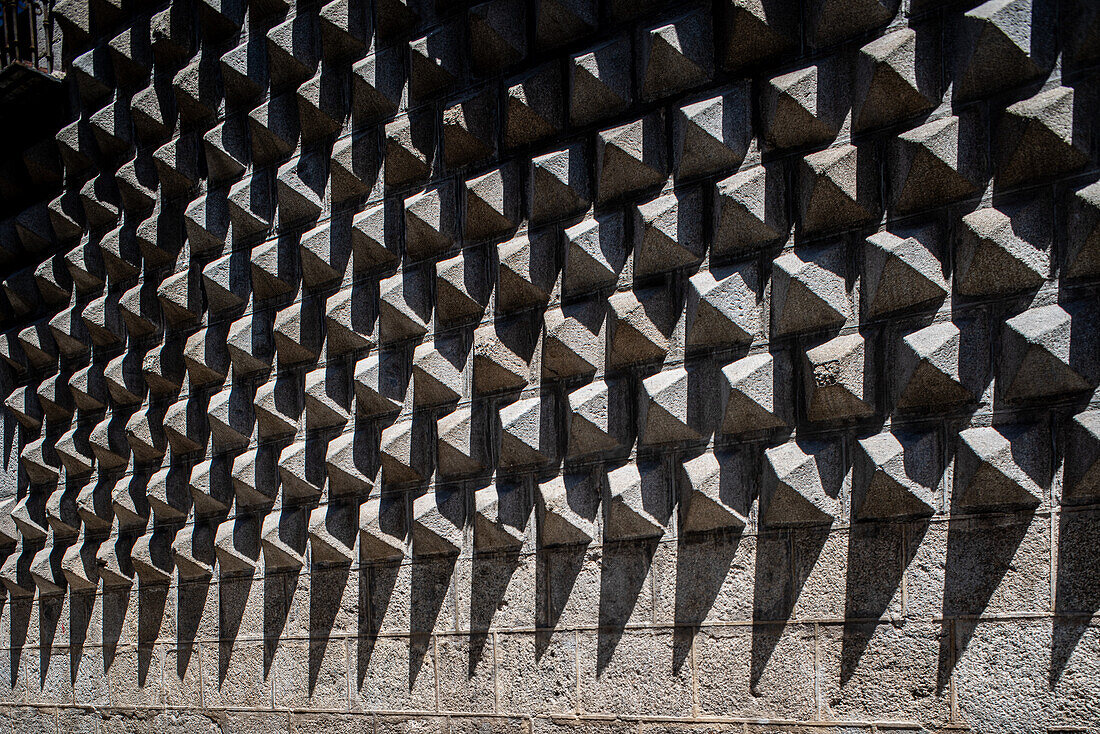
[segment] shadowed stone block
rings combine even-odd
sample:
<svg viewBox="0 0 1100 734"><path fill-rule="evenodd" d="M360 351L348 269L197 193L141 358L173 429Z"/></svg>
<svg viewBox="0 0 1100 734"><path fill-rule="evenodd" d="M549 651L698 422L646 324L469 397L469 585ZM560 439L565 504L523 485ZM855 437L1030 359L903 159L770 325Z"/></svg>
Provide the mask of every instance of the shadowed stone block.
<svg viewBox="0 0 1100 734"><path fill-rule="evenodd" d="M545 333L543 342L542 373L544 379L561 378L596 372L604 362L605 324L605 307L599 301L588 301L548 310L544 315ZM629 309L628 305L620 304L620 308Z"/></svg>
<svg viewBox="0 0 1100 734"><path fill-rule="evenodd" d="M536 42L540 48L545 49L556 47L588 34L595 28L598 21L598 10L596 0L538 0L536 5L535 28Z"/></svg>
<svg viewBox="0 0 1100 734"><path fill-rule="evenodd" d="M710 271L697 273L689 278L686 310L687 345L692 346L715 346L751 343L760 329L761 313L757 298L758 277L755 265L749 264L729 269L714 269Z"/></svg>
<svg viewBox="0 0 1100 734"><path fill-rule="evenodd" d="M480 319L485 310L485 303L489 286L485 260L478 252L467 249L447 260L441 260L436 265L436 304L435 311L437 321L446 325Z"/></svg>
<svg viewBox="0 0 1100 734"><path fill-rule="evenodd" d="M921 210L965 198L977 193L980 187L981 153L972 139L973 135L958 117L947 117L931 121L899 135L893 143L890 174L893 184L893 207L902 212Z"/></svg>
<svg viewBox="0 0 1100 734"><path fill-rule="evenodd" d="M414 99L421 99L430 96L451 86L462 76L462 59L458 53L457 30L454 24L445 24L427 35L409 43L409 82L410 96Z"/></svg>
<svg viewBox="0 0 1100 734"><path fill-rule="evenodd" d="M741 83L722 94L681 106L673 116L673 144L676 175L680 178L690 178L737 167L745 157L752 143L751 102L749 85Z"/></svg>
<svg viewBox="0 0 1100 734"><path fill-rule="evenodd" d="M418 260L439 255L450 249L454 242L457 232L455 195L454 186L446 184L412 196L404 200L406 252L411 259Z"/></svg>
<svg viewBox="0 0 1100 734"><path fill-rule="evenodd" d="M663 116L657 112L619 127L599 132L596 142L596 172L598 199L604 202L662 184L667 176Z"/></svg>
<svg viewBox="0 0 1100 734"><path fill-rule="evenodd" d="M722 368L720 386L722 417L719 432L725 434L739 434L784 427L791 421L790 406L776 393L777 385L784 385L783 379L776 380L778 370L775 358L769 352L746 356ZM786 376L780 373L781 378Z"/></svg>
<svg viewBox="0 0 1100 734"><path fill-rule="evenodd" d="M505 111L504 143L506 147L512 148L553 136L561 130L563 116L562 83L560 71L555 64L548 64L537 68L510 82L507 91Z"/></svg>
<svg viewBox="0 0 1100 734"><path fill-rule="evenodd" d="M957 28L954 97L959 100L973 99L1040 77L1053 61L1052 50L1049 41L1051 35L1050 20L1044 17L1043 10L1031 0L990 0L964 14Z"/></svg>
<svg viewBox="0 0 1100 734"><path fill-rule="evenodd" d="M531 514L531 505L527 488L523 485L503 485L494 487L487 487L477 490L474 497L473 538L475 550L485 552L499 552L518 551L523 545L527 535L526 530Z"/></svg>
<svg viewBox="0 0 1100 734"><path fill-rule="evenodd" d="M624 219L619 211L587 218L565 230L565 257L562 283L563 293L576 294L612 286L616 283L629 255L628 245L624 240Z"/></svg>
<svg viewBox="0 0 1100 734"><path fill-rule="evenodd" d="M401 407L404 392L397 370L396 359L383 356L375 352L357 362L354 369L354 389L356 396L358 413L370 417L396 411Z"/></svg>
<svg viewBox="0 0 1100 734"><path fill-rule="evenodd" d="M1076 120L1074 101L1074 90L1068 87L1057 87L1016 103L1007 108L1000 122L996 137L998 144L995 179L997 185L1008 187L1064 174L1084 166L1089 160L1086 135Z"/></svg>
<svg viewBox="0 0 1100 734"><path fill-rule="evenodd" d="M300 570L305 563L305 548L308 538L309 511L304 507L284 508L265 517L261 529L261 543L265 568L270 571L287 570Z"/></svg>
<svg viewBox="0 0 1100 734"><path fill-rule="evenodd" d="M558 243L557 233L550 229L525 234L498 246L498 268L495 298L496 310L502 314L541 304L546 304L549 300L556 281L559 266L557 257Z"/></svg>
<svg viewBox="0 0 1100 734"><path fill-rule="evenodd" d="M857 99L853 113L853 127L858 130L873 129L896 123L932 109L938 104L937 82L931 65L919 58L917 32L910 28L905 28L887 34L861 47L856 69L855 84Z"/></svg>
<svg viewBox="0 0 1100 734"><path fill-rule="evenodd" d="M698 422L689 392L689 382L698 377L681 368L659 373L645 379L642 384L642 396L639 413L639 441L644 444L658 444L697 440L701 434L695 429Z"/></svg>
<svg viewBox="0 0 1100 734"><path fill-rule="evenodd" d="M478 426L475 425L474 411L469 407L461 407L437 421L437 471L440 476L449 478L473 475L481 472L486 468L482 458L484 451Z"/></svg>
<svg viewBox="0 0 1100 734"><path fill-rule="evenodd" d="M213 514L223 512L232 504L233 494L231 479L231 461L224 458L215 458L198 463L192 467L188 487L191 494L196 515L205 514Z"/></svg>
<svg viewBox="0 0 1100 734"><path fill-rule="evenodd" d="M711 21L701 10L681 16L669 23L649 29L642 37L640 55L641 97L645 100L658 99L707 82L712 77L714 56Z"/></svg>
<svg viewBox="0 0 1100 734"><path fill-rule="evenodd" d="M496 169L476 178L465 181L465 240L472 241L502 235L515 230L521 221L520 206L520 186L515 168L511 166Z"/></svg>
<svg viewBox="0 0 1100 734"><path fill-rule="evenodd" d="M926 230L904 238L885 232L867 238L864 250L864 285L863 301L867 315L875 315L941 300L947 295L947 287L939 261L931 249L930 241L936 233Z"/></svg>
<svg viewBox="0 0 1100 734"><path fill-rule="evenodd" d="M705 244L702 237L703 201L701 190L694 188L662 196L634 207L634 276L638 278L696 264L701 260L705 251Z"/></svg>
<svg viewBox="0 0 1100 734"><path fill-rule="evenodd" d="M536 495L538 511L538 531L542 546L565 546L586 545L597 540L598 534L596 519L601 499L601 490L591 474L581 475L564 475L539 484Z"/></svg>
<svg viewBox="0 0 1100 734"><path fill-rule="evenodd" d="M812 525L830 525L838 518L841 508L837 483L834 478L839 473L840 455L836 445L790 441L780 446L765 450L764 473L761 491L760 521L766 526L781 527Z"/></svg>
<svg viewBox="0 0 1100 734"><path fill-rule="evenodd" d="M404 84L402 65L394 50L385 49L369 54L353 64L351 81L353 114L363 122L370 122L395 113L403 100Z"/></svg>
<svg viewBox="0 0 1100 734"><path fill-rule="evenodd" d="M368 468L367 454L373 454L373 448L369 447L365 432L348 432L336 437L328 444L325 456L325 468L330 496L366 497L374 487L374 481L364 473Z"/></svg>
<svg viewBox="0 0 1100 734"><path fill-rule="evenodd" d="M314 508L309 515L308 534L311 561L316 564L327 565L348 565L355 560L355 542L358 531L358 506L350 503L335 503Z"/></svg>
<svg viewBox="0 0 1100 734"><path fill-rule="evenodd" d="M296 94L302 138L304 144L328 138L340 132L343 126L348 104L345 86L331 60L320 64L316 73L298 87Z"/></svg>
<svg viewBox="0 0 1100 734"><path fill-rule="evenodd" d="M1066 452L1064 478L1061 501L1064 505L1092 503L1100 493L1100 411L1085 411L1072 417L1066 430Z"/></svg>
<svg viewBox="0 0 1100 734"><path fill-rule="evenodd" d="M384 495L367 500L362 506L360 513L359 537L360 559L363 563L374 563L396 561L404 558L406 551L406 541L408 526L406 502L403 492L391 495Z"/></svg>
<svg viewBox="0 0 1100 734"><path fill-rule="evenodd" d="M469 12L469 32L473 67L479 74L490 75L524 58L527 52L526 21L526 3L515 0L491 0L472 7Z"/></svg>
<svg viewBox="0 0 1100 734"><path fill-rule="evenodd" d="M933 433L914 435L891 433L887 432L860 440L854 463L852 511L853 519L866 520L927 516L934 513L938 505L938 476L934 468L939 464L937 443Z"/></svg>
<svg viewBox="0 0 1100 734"><path fill-rule="evenodd" d="M849 228L876 221L879 215L878 168L874 160L873 148L858 148L849 143L803 157L800 171L801 195L800 208L802 232L808 233L838 228Z"/></svg>
<svg viewBox="0 0 1100 734"><path fill-rule="evenodd" d="M569 147L532 158L529 177L528 194L531 223L540 223L581 213L588 208L593 198L586 148L582 143L575 143Z"/></svg>
<svg viewBox="0 0 1100 734"><path fill-rule="evenodd" d="M496 116L497 99L489 92L482 92L459 100L444 109L442 116L442 140L444 161L448 168L454 169L482 162L493 156L497 149Z"/></svg>
<svg viewBox="0 0 1100 734"><path fill-rule="evenodd" d="M516 337L531 339L529 328L523 321L508 325L500 321L477 328L474 333L473 362L473 389L476 396L525 388L532 380L530 358L517 353L517 349L528 355L529 344L517 343Z"/></svg>
<svg viewBox="0 0 1100 734"><path fill-rule="evenodd" d="M433 342L427 342L417 346L414 350L412 372L413 402L414 406L431 406L454 401L463 395L465 380L465 366L469 355L461 339L437 339Z"/></svg>
<svg viewBox="0 0 1100 734"><path fill-rule="evenodd" d="M573 458L619 449L629 430L626 421L627 406L625 404L624 385L620 382L607 383L599 379L569 393L568 400L570 410L567 455Z"/></svg>
<svg viewBox="0 0 1100 734"><path fill-rule="evenodd" d="M582 126L607 118L624 110L632 102L630 44L628 37L618 37L573 57L569 66L571 96L569 100L569 116L574 125Z"/></svg>
<svg viewBox="0 0 1100 734"><path fill-rule="evenodd" d="M424 478L424 470L422 466L423 453L414 444L413 422L409 420L402 420L382 430L380 453L383 483L390 484L417 481Z"/></svg>
<svg viewBox="0 0 1100 734"><path fill-rule="evenodd" d="M413 556L418 558L460 553L463 542L463 529L465 518L465 494L461 491L438 488L414 500L410 535Z"/></svg>
<svg viewBox="0 0 1100 734"><path fill-rule="evenodd" d="M1048 253L1030 240L1036 238L1036 220L1043 215L1034 209L1026 210L1013 217L997 209L989 208L976 211L963 217L955 269L955 286L958 293L968 296L982 296L1016 292L1036 288L1045 281L1050 266Z"/></svg>
<svg viewBox="0 0 1100 734"><path fill-rule="evenodd" d="M843 273L842 253L835 247L802 253L807 259L792 251L779 257L773 263L772 306L772 333L778 336L843 324L851 315L851 306Z"/></svg>
<svg viewBox="0 0 1100 734"><path fill-rule="evenodd" d="M632 541L662 537L670 513L669 506L670 495L668 478L664 468L657 465L646 465L628 464L607 474L607 497L604 503L604 537L611 541Z"/></svg>
<svg viewBox="0 0 1100 734"><path fill-rule="evenodd" d="M828 93L838 84L833 67L810 66L769 79L764 89L762 114L765 126L765 139L770 147L782 149L831 142L838 134L844 115L839 95Z"/></svg>
<svg viewBox="0 0 1100 734"><path fill-rule="evenodd" d="M826 421L868 417L874 413L873 384L863 337L857 333L838 337L805 352L805 386L807 418L812 421Z"/></svg>
<svg viewBox="0 0 1100 734"><path fill-rule="evenodd" d="M1036 507L1042 502L1047 472L1043 430L1041 425L1016 425L1008 426L970 428L959 432L951 507L960 511L980 512L1001 509L1028 509Z"/></svg>
<svg viewBox="0 0 1100 734"><path fill-rule="evenodd" d="M900 408L944 406L971 400L974 395L961 383L961 332L955 324L948 322L930 326L910 333L901 340L894 374L895 404Z"/></svg>
<svg viewBox="0 0 1100 734"><path fill-rule="evenodd" d="M680 530L686 533L699 533L721 530L741 531L747 524L747 518L740 508L739 488L735 479L725 470L715 453L705 453L683 464L680 474Z"/></svg>
<svg viewBox="0 0 1100 734"><path fill-rule="evenodd" d="M1093 390L1095 381L1096 342L1090 314L1078 306L1067 304L1034 308L1005 321L1002 336L1001 366L1006 398L1015 401L1045 398Z"/></svg>
<svg viewBox="0 0 1100 734"><path fill-rule="evenodd" d="M1069 243L1065 261L1066 270L1065 275L1072 277L1085 277L1100 273L1100 184L1092 184L1075 192L1070 204Z"/></svg>
<svg viewBox="0 0 1100 734"><path fill-rule="evenodd" d="M499 466L504 469L547 464L555 458L557 450L551 394L516 401L499 410L500 436Z"/></svg>
<svg viewBox="0 0 1100 734"><path fill-rule="evenodd" d="M713 250L714 255L736 254L786 240L789 228L786 206L786 185L781 181L782 172L773 167L759 166L747 169L717 183L715 191Z"/></svg>
<svg viewBox="0 0 1100 734"><path fill-rule="evenodd" d="M617 293L609 298L607 363L613 366L619 366L641 362L662 360L667 353L674 324L667 293L657 288Z"/></svg>

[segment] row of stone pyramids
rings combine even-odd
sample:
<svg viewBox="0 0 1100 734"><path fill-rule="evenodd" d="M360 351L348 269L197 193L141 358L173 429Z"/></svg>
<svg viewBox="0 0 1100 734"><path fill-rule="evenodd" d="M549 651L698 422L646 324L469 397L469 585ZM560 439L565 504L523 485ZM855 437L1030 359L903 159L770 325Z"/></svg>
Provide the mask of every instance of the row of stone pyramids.
<svg viewBox="0 0 1100 734"><path fill-rule="evenodd" d="M983 404L984 385L969 379L965 310L1042 291L1045 298L1015 307L996 334L996 381L1009 407L1031 409L1053 400L1077 414L1059 423L1064 503L1095 502L1100 438L1095 411L1080 410L1099 378L1088 284L1100 270L1100 190L1085 179L1092 160L1088 83L1047 75L1055 64L1053 29L1018 18L1042 13L1027 0L1001 0L943 11L913 3L908 25L889 2L817 3L808 21L748 0L662 8L653 23L644 3L496 0L471 7L398 0L291 7L278 1L177 3L148 12L106 2L64 2L58 5L75 117L57 136L58 165L27 158L42 184L63 179L63 188L0 227L8 250L51 254L2 283L12 321L0 351L17 383L5 405L20 424L21 488L0 534L13 547L0 577L14 594L65 590L245 571L316 563L387 560L462 551L467 526L480 550L521 546L535 506L543 545L661 537L678 502L682 532L744 527L754 494L728 479L720 452L705 450L676 473L638 461L606 471L581 467L663 447L768 445L748 471L761 474L759 524L781 526L918 516L942 511L937 440L898 427L860 440L850 488L833 444L788 438L788 432L898 416L961 416ZM1050 491L1050 425L1036 421L969 426L958 433L950 511L1034 508ZM902 332L882 386L865 328L918 314L926 320ZM1075 33L1065 56L1082 65L1094 51L1088 33ZM805 44L809 51L793 69L766 67L767 59ZM1050 201L1033 186L1078 175ZM991 180L996 200L970 212ZM884 214L910 219L874 233ZM554 479L545 476L564 459L578 464Z"/></svg>

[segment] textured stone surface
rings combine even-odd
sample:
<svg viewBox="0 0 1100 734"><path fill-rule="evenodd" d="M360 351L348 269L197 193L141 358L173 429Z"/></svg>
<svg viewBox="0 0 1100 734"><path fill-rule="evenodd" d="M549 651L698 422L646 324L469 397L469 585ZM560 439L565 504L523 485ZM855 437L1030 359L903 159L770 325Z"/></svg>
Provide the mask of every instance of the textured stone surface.
<svg viewBox="0 0 1100 734"><path fill-rule="evenodd" d="M878 0L476 0L194 0L147 6L108 0L64 0L53 5L54 53L67 92L65 122L41 144L0 144L0 387L5 409L0 507L0 730L16 732L340 732L585 734L1092 730L1098 709L1100 422L1096 289L1100 255L1096 80L1100 17L1090 2Z"/></svg>

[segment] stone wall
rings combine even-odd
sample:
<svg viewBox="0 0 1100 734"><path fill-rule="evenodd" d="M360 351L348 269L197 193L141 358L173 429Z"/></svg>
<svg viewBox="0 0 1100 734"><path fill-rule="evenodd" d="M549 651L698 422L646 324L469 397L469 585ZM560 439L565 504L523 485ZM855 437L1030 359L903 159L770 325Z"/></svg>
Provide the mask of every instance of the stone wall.
<svg viewBox="0 0 1100 734"><path fill-rule="evenodd" d="M654 734L943 731L1100 732L1100 443L1098 98L1100 7L1088 0L716 0L710 3L639 0L332 0L179 0L157 7L127 0L61 0L54 9L71 115L51 147L2 146L34 202L2 204L4 453L11 478L1 514L0 731Z"/></svg>

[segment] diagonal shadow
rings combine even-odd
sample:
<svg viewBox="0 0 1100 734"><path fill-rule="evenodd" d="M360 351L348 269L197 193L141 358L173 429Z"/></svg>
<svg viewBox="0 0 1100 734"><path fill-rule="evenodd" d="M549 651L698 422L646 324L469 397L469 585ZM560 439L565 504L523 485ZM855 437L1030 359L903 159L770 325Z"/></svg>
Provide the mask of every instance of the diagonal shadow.
<svg viewBox="0 0 1100 734"><path fill-rule="evenodd" d="M548 648L576 581L582 568L588 545L575 545L550 548L539 547L536 565L536 622L535 653L536 661L540 660Z"/></svg>
<svg viewBox="0 0 1100 734"><path fill-rule="evenodd" d="M192 655L195 651L195 639L202 621L211 588L211 577L181 582L177 588L177 651L176 655L177 677L184 680Z"/></svg>
<svg viewBox="0 0 1100 734"><path fill-rule="evenodd" d="M742 532L738 531L704 535L682 536L677 550L674 619L674 648L673 671L679 672L691 649L691 643L699 627L706 619L722 588L742 539Z"/></svg>
<svg viewBox="0 0 1100 734"><path fill-rule="evenodd" d="M290 611L291 603L299 578L298 571L271 574L264 577L264 597L263 601L264 619L264 640L263 667L265 681L270 673L275 654Z"/></svg>
<svg viewBox="0 0 1100 734"><path fill-rule="evenodd" d="M468 675L472 678L482 657L494 616L500 608L513 575L520 565L520 550L515 550L493 554L474 553L472 563L472 584L469 614L470 618Z"/></svg>
<svg viewBox="0 0 1100 734"><path fill-rule="evenodd" d="M955 663L965 650L977 625L977 617L982 614L1005 575L1010 569L1017 550L1030 526L1030 522L1016 522L1009 525L993 526L978 519L949 521L946 557L938 671L937 692L942 694L948 684ZM979 537L1000 530L996 543Z"/></svg>
<svg viewBox="0 0 1100 734"><path fill-rule="evenodd" d="M357 643L357 685L361 690L374 649L379 631L399 574L401 566L400 562L364 565L359 574L359 613Z"/></svg>
<svg viewBox="0 0 1100 734"><path fill-rule="evenodd" d="M451 589L451 581L457 559L457 555L447 555L414 562L411 568L410 632L409 685L411 690L426 660L426 656L430 649L431 635L435 629L440 610Z"/></svg>
<svg viewBox="0 0 1100 734"><path fill-rule="evenodd" d="M168 584L144 585L139 584L138 595L138 676L139 684L144 685L152 663L152 657L155 643L159 638L170 588Z"/></svg>
<svg viewBox="0 0 1100 734"><path fill-rule="evenodd" d="M800 565L801 572L797 576L793 568L791 531L764 532L758 535L754 590L753 631L750 666L750 685L754 690L760 681L777 644L782 636L783 627L793 611L793 607L829 536L829 527L805 529L806 546L803 550L806 562ZM761 622L776 622L775 626L756 624Z"/></svg>
<svg viewBox="0 0 1100 734"><path fill-rule="evenodd" d="M73 589L70 594L69 623L70 683L75 685L91 619L97 596L95 589L80 591Z"/></svg>
<svg viewBox="0 0 1100 734"><path fill-rule="evenodd" d="M924 519L909 523L854 524L849 534L845 613L841 658L840 685L844 686L857 671L859 662L877 627L877 621L884 616L901 583L904 571L912 560L928 527L928 521Z"/></svg>
<svg viewBox="0 0 1100 734"><path fill-rule="evenodd" d="M601 562L598 643L597 667L596 671L598 677L611 661L615 650L635 607L644 582L648 578L657 541L640 542L604 545Z"/></svg>
<svg viewBox="0 0 1100 734"><path fill-rule="evenodd" d="M254 577L252 572L237 577L220 579L218 586L219 592L219 629L220 633L219 658L219 675L218 684L220 689L228 672L231 655L251 593Z"/></svg>
<svg viewBox="0 0 1100 734"><path fill-rule="evenodd" d="M1052 690L1059 681L1073 653L1100 607L1100 524L1096 511L1064 511L1059 519L1058 563L1056 581L1056 600L1049 677Z"/></svg>
<svg viewBox="0 0 1100 734"><path fill-rule="evenodd" d="M350 567L345 565L319 569L311 576L309 634L309 667L308 688L311 698L314 692L336 617L341 607L341 601L350 576ZM323 591L317 588L315 583L318 579L322 580Z"/></svg>

